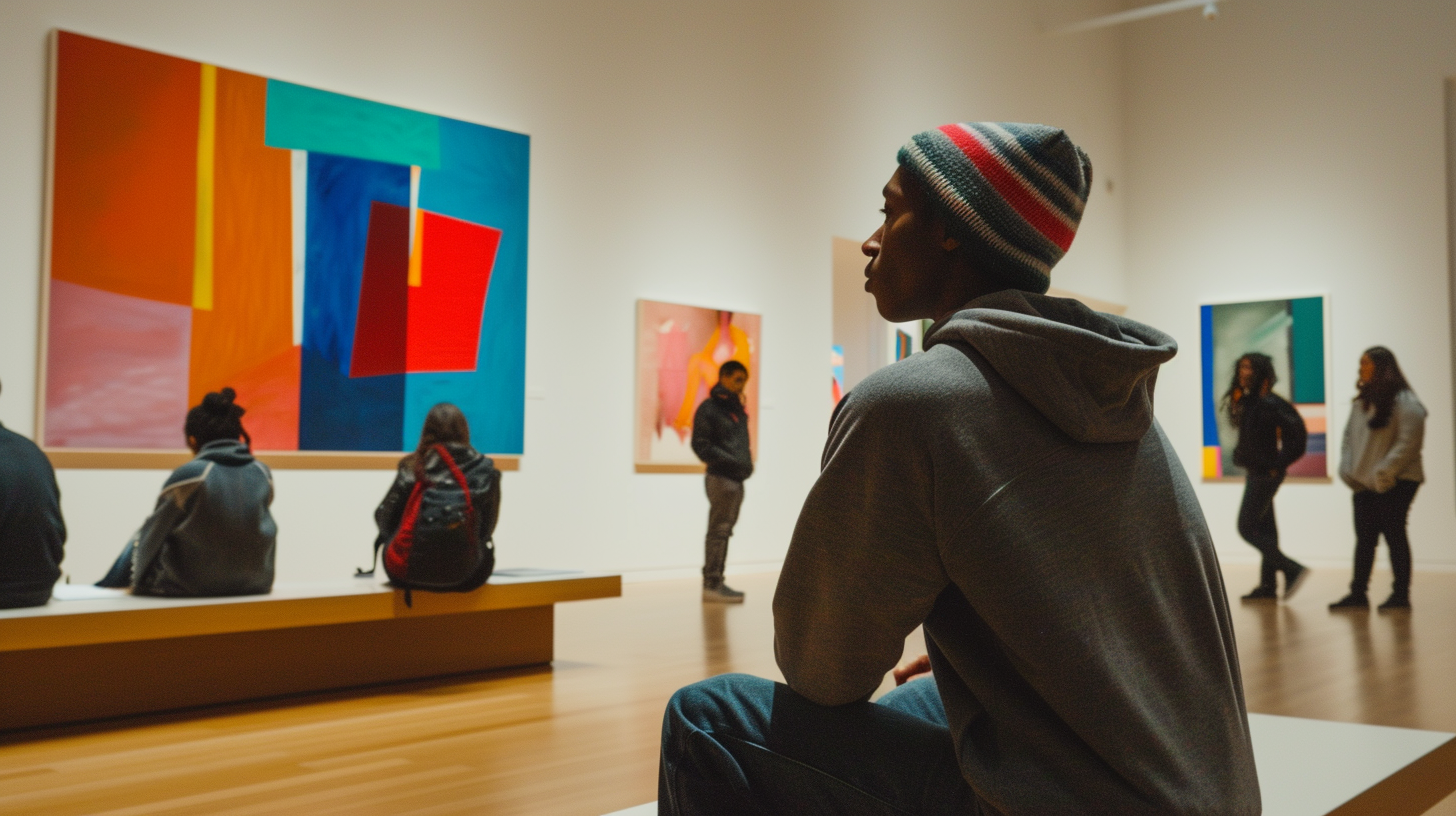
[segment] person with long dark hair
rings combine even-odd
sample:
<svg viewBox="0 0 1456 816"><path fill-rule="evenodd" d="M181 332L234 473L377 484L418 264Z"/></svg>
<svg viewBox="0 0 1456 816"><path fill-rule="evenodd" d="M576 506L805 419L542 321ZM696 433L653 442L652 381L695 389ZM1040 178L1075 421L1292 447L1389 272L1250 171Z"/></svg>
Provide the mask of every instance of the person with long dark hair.
<svg viewBox="0 0 1456 816"><path fill-rule="evenodd" d="M175 470L163 485L155 510L127 545L99 586L132 589L133 594L187 597L265 594L272 590L276 549L276 525L269 510L274 494L270 470L251 455L251 439L241 422L245 409L235 403L236 393L228 387L205 395L201 403L188 411L184 427L186 443L197 457Z"/></svg>
<svg viewBox="0 0 1456 816"><path fill-rule="evenodd" d="M379 532L374 545L376 555L383 549L386 571L397 585L457 592L476 588L486 581L494 568L493 532L498 518L500 499L500 475L492 459L471 447L468 421L461 409L450 403L437 403L427 413L416 450L401 459L394 482L374 514ZM423 559L434 559L433 566Z"/></svg>
<svg viewBox="0 0 1456 816"><path fill-rule="evenodd" d="M1426 412L1407 382L1392 351L1379 345L1365 351L1359 361L1357 392L1344 435L1339 477L1352 489L1356 539L1353 576L1348 596L1330 605L1331 609L1369 608L1367 591L1380 535L1385 535L1394 576L1392 593L1379 609L1410 609L1411 553L1406 527L1410 507L1424 477L1421 453Z"/></svg>
<svg viewBox="0 0 1456 816"><path fill-rule="evenodd" d="M1308 573L1308 569L1281 552L1274 508L1274 498L1285 477L1287 469L1305 453L1307 433L1303 420L1292 405L1271 390L1277 381L1271 357L1258 353L1247 353L1237 360L1231 384L1222 403L1239 435L1233 455L1234 463L1245 470L1245 489L1238 516L1238 529L1241 536L1262 554L1260 584L1241 599L1244 601L1278 599L1277 573L1284 573L1286 600L1295 593Z"/></svg>

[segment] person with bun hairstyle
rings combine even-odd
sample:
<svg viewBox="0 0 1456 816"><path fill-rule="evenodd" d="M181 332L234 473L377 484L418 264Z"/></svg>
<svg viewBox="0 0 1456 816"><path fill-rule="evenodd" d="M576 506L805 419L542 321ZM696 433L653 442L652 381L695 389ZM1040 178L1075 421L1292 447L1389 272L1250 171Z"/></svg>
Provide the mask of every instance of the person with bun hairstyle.
<svg viewBox="0 0 1456 816"><path fill-rule="evenodd" d="M1339 477L1352 489L1356 539L1353 576L1348 596L1332 604L1331 609L1369 609L1367 591L1380 535L1385 535L1394 577L1391 596L1378 607L1382 610L1410 609L1411 551L1406 529L1410 506L1424 478L1421 450L1427 413L1406 380L1392 351L1377 345L1364 352L1359 362L1357 395L1345 429Z"/></svg>
<svg viewBox="0 0 1456 816"><path fill-rule="evenodd" d="M184 428L187 444L197 457L175 470L165 482L154 511L123 550L110 571L96 586L132 589L133 594L181 597L248 595L270 593L274 577L276 526L269 509L274 493L270 470L252 456L249 436L240 421L246 410L235 403L235 390L228 388L207 394L199 405L189 409Z"/></svg>

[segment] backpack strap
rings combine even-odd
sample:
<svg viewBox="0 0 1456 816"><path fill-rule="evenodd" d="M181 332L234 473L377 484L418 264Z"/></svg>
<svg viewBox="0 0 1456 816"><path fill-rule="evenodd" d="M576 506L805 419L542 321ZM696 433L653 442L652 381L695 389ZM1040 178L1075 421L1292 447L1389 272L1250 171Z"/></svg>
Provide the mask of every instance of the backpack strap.
<svg viewBox="0 0 1456 816"><path fill-rule="evenodd" d="M414 531L418 518L422 495L428 483L421 473L408 498L400 525L384 550L384 560L387 573L400 573L405 572L409 551L413 543Z"/></svg>
<svg viewBox="0 0 1456 816"><path fill-rule="evenodd" d="M437 444L432 447L445 463L460 487L464 496L468 518L475 518L475 513L469 487L466 478L443 444Z"/></svg>

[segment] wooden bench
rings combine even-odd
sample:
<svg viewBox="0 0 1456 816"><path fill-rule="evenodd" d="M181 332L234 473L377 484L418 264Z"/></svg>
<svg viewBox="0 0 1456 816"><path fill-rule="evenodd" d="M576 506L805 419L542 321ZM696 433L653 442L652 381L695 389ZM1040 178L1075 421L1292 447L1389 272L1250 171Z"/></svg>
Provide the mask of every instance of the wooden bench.
<svg viewBox="0 0 1456 816"><path fill-rule="evenodd" d="M470 593L412 593L412 606L406 606L404 594L369 578L313 584L276 584L270 595L203 599L165 599L80 589L64 594L102 596L79 600L54 600L44 607L0 611L0 677L4 678L4 699L0 703L0 730L46 725L501 668L545 664L553 659L554 603L621 595L620 575L520 570L499 572L482 588Z"/></svg>

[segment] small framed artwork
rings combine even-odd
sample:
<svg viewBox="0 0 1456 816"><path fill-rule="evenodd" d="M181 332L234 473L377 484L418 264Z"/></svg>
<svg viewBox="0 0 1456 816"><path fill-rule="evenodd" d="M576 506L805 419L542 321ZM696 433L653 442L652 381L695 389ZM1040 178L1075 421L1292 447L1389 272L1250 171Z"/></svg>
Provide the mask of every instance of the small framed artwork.
<svg viewBox="0 0 1456 816"><path fill-rule="evenodd" d="M1327 450L1328 413L1326 387L1328 365L1326 335L1328 299L1323 296L1306 297L1210 304L1201 306L1202 398L1203 428L1202 474L1205 481L1240 480L1245 472L1232 461L1238 433L1229 416L1226 400L1235 382L1237 362L1247 353L1260 353L1272 359L1276 380L1271 391L1291 403L1303 418L1308 434L1306 453L1287 470L1288 477L1328 481L1329 477Z"/></svg>
<svg viewBox="0 0 1456 816"><path fill-rule="evenodd" d="M757 458L761 317L755 314L638 299L636 335L636 398L634 456L636 473L701 473L705 469L691 449L693 414L717 382L720 365L735 359L747 367L750 376L742 398L749 420L751 450Z"/></svg>

